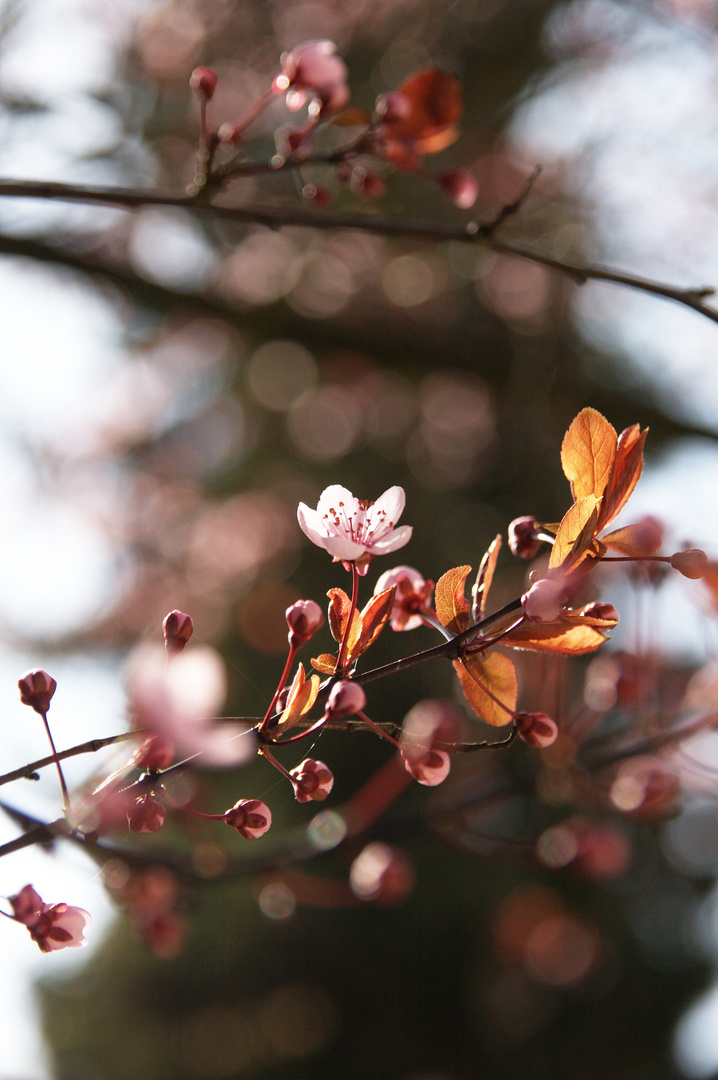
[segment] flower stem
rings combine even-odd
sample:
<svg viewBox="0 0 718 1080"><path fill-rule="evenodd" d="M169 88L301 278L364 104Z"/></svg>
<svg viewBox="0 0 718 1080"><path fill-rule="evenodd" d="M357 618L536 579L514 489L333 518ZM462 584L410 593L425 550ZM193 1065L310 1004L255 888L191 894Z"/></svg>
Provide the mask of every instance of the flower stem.
<svg viewBox="0 0 718 1080"><path fill-rule="evenodd" d="M294 779L289 772L274 756L265 746L259 748L258 752L268 760L277 770L294 784Z"/></svg>
<svg viewBox="0 0 718 1080"><path fill-rule="evenodd" d="M372 721L364 712L360 711L355 714L379 736L384 740L388 741L394 745L397 749L401 749L399 741Z"/></svg>
<svg viewBox="0 0 718 1080"><path fill-rule="evenodd" d="M296 646L290 645L288 657L277 687L273 697L257 732L261 735L266 728L270 719L274 712L278 698L285 685L291 669L297 650Z"/></svg>
<svg viewBox="0 0 718 1080"><path fill-rule="evenodd" d="M70 811L71 805L69 794L54 742L48 722L46 713L41 713L47 735L49 740L52 752L52 758L57 768L63 799L63 808L66 814Z"/></svg>

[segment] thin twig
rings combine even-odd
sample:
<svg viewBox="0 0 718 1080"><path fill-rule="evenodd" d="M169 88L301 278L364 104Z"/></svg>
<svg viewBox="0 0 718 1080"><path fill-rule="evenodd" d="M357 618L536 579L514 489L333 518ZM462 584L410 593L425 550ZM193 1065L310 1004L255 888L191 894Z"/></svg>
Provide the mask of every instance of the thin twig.
<svg viewBox="0 0 718 1080"><path fill-rule="evenodd" d="M438 241L450 241L481 244L498 253L525 259L562 273L579 285L591 280L609 282L668 299L688 307L718 324L718 310L703 302L716 291L712 286L682 287L592 264L578 265L555 258L522 242L504 239L493 234L506 215L501 213L492 221L485 223L471 221L464 225L454 225L414 220L401 220L371 213L346 214L308 208L247 204L234 206L210 203L201 195L193 198L171 191L94 187L51 182L7 180L0 182L0 197L19 197L87 204L97 204L131 209L146 206L169 206L239 224L263 225L273 229L289 226L327 230L350 229L386 236Z"/></svg>
<svg viewBox="0 0 718 1080"><path fill-rule="evenodd" d="M98 739L94 739L57 753L57 760L62 760L83 754L96 752L108 745L126 740L134 736L137 732L127 732L116 735ZM56 759L54 756L48 756L0 776L0 786L21 779L37 779L35 775L38 770L54 763Z"/></svg>

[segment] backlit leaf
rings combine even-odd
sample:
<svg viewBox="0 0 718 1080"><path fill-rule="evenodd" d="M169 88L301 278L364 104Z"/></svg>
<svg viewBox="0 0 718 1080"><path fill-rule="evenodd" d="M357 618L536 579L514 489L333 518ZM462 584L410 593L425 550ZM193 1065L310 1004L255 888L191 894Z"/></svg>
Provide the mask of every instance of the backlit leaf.
<svg viewBox="0 0 718 1080"><path fill-rule="evenodd" d="M365 651L376 639L384 627L391 613L397 586L393 585L388 589L372 597L361 613L361 632L354 646L350 648L347 662L350 663Z"/></svg>
<svg viewBox="0 0 718 1080"><path fill-rule="evenodd" d="M506 644L519 649L565 655L581 655L595 651L607 639L605 634L592 623L599 620L585 620L577 621L578 616L571 619L563 618L547 623L534 623L523 625L511 633L510 637L506 640ZM606 622L607 627L616 625Z"/></svg>
<svg viewBox="0 0 718 1080"><path fill-rule="evenodd" d="M407 78L396 90L409 105L404 114L388 120L385 125L389 138L401 141L408 140L415 144L418 152L422 154L439 152L455 141L458 134L456 124L462 112L461 86L454 76L433 68L420 71Z"/></svg>
<svg viewBox="0 0 718 1080"><path fill-rule="evenodd" d="M616 455L618 438L615 429L598 411L586 407L576 417L567 431L561 447L561 462L564 473L570 482L574 500L578 500L591 495L601 499L609 485Z"/></svg>
<svg viewBox="0 0 718 1080"><path fill-rule="evenodd" d="M337 642L341 642L348 621L351 602L347 594L339 588L331 588L326 595L330 598L329 613L329 624L332 635ZM362 627L360 614L355 610L352 619L352 625L347 646L349 653L361 634Z"/></svg>
<svg viewBox="0 0 718 1080"><path fill-rule="evenodd" d="M312 666L317 670L325 674L334 674L338 657L335 655L325 653L311 659Z"/></svg>
<svg viewBox="0 0 718 1080"><path fill-rule="evenodd" d="M477 654L453 662L465 696L477 716L492 726L502 726L511 722L512 715L499 705L493 698L498 698L512 713L516 707L518 684L516 673L512 660L506 654L494 652L484 657Z"/></svg>
<svg viewBox="0 0 718 1080"><path fill-rule="evenodd" d="M312 707L316 700L321 679L316 675L312 675L308 681L305 678L303 665L299 664L298 669L290 689L285 710L273 726L277 730L284 731L295 725Z"/></svg>
<svg viewBox="0 0 718 1080"><path fill-rule="evenodd" d="M588 558L594 558L596 550L594 542L595 531L597 526L600 503L594 495L589 495L576 501L563 518L559 526L549 561L549 570L562 569L565 575L576 570L581 562Z"/></svg>
<svg viewBox="0 0 718 1080"><path fill-rule="evenodd" d="M482 559L472 591L472 620L477 623L483 616L488 596L502 543L501 533L497 535Z"/></svg>
<svg viewBox="0 0 718 1080"><path fill-rule="evenodd" d="M454 633L459 633L468 628L470 606L465 596L465 584L466 578L471 571L471 566L460 566L447 571L438 581L435 588L435 606L438 618L442 625Z"/></svg>
<svg viewBox="0 0 718 1080"><path fill-rule="evenodd" d="M599 527L602 528L612 522L627 502L637 483L643 469L643 450L648 428L641 432L638 424L624 430L619 437L611 482L602 508Z"/></svg>
<svg viewBox="0 0 718 1080"><path fill-rule="evenodd" d="M661 547L663 538L661 528L655 520L648 518L643 521L614 531L601 538L607 548L628 556L641 556L655 554Z"/></svg>

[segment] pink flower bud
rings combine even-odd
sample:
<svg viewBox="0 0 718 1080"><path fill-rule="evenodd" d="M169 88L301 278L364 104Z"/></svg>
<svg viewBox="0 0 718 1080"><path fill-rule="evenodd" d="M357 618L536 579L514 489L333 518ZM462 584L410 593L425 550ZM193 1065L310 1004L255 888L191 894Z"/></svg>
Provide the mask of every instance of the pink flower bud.
<svg viewBox="0 0 718 1080"><path fill-rule="evenodd" d="M508 530L508 540L510 549L514 555L528 560L533 558L540 550L541 542L537 537L538 524L534 516L524 516L513 520L510 524Z"/></svg>
<svg viewBox="0 0 718 1080"><path fill-rule="evenodd" d="M475 204L479 191L479 186L476 177L466 169L458 168L439 174L435 178L439 184L449 196L453 204L462 209L468 209Z"/></svg>
<svg viewBox="0 0 718 1080"><path fill-rule="evenodd" d="M308 758L291 771L292 780L297 801L301 802L316 801L324 801L328 796L333 786L334 778L331 772L323 762Z"/></svg>
<svg viewBox="0 0 718 1080"><path fill-rule="evenodd" d="M544 748L550 746L556 739L558 735L558 728L556 724L547 714L540 712L524 712L515 714L515 721L519 737L530 746L536 748Z"/></svg>
<svg viewBox="0 0 718 1080"><path fill-rule="evenodd" d="M157 771L167 768L175 758L175 744L169 737L162 735L152 735L143 742L134 755L133 762L136 768L151 771Z"/></svg>
<svg viewBox="0 0 718 1080"><path fill-rule="evenodd" d="M318 187L311 182L303 186L302 193L303 197L314 204L317 208L324 208L331 202L332 196L329 190L323 187Z"/></svg>
<svg viewBox="0 0 718 1080"><path fill-rule="evenodd" d="M451 764L449 755L445 751L429 750L419 758L412 754L408 754L402 750L402 756L407 771L423 786L436 786L444 781L450 770Z"/></svg>
<svg viewBox="0 0 718 1080"><path fill-rule="evenodd" d="M210 67L199 66L194 69L190 78L190 87L199 98L204 98L205 101L210 101L214 94L218 79L217 73Z"/></svg>
<svg viewBox="0 0 718 1080"><path fill-rule="evenodd" d="M156 832L162 827L166 814L164 807L151 793L137 797L128 807L126 813L127 821L130 831L140 833Z"/></svg>
<svg viewBox="0 0 718 1080"><path fill-rule="evenodd" d="M51 700L55 692L57 686L56 682L48 673L41 669L37 669L27 672L18 682L22 703L31 707L41 715L45 715L49 709Z"/></svg>
<svg viewBox="0 0 718 1080"><path fill-rule="evenodd" d="M91 916L85 910L62 903L53 905L45 904L33 888L29 885L23 888L19 894L9 898L13 911L13 918L27 927L33 940L37 943L42 952L49 952L68 947L82 947L87 943L82 933L91 922Z"/></svg>
<svg viewBox="0 0 718 1080"><path fill-rule="evenodd" d="M254 839L260 837L270 828L272 821L272 815L265 803L255 799L244 799L239 801L230 809L225 812L224 819L227 824L235 829L242 836L246 839Z"/></svg>
<svg viewBox="0 0 718 1080"><path fill-rule="evenodd" d="M599 619L603 621L617 623L619 620L619 614L611 603L594 601L581 609L580 615L586 617Z"/></svg>
<svg viewBox="0 0 718 1080"><path fill-rule="evenodd" d="M399 848L377 841L367 845L352 863L349 880L351 889L358 899L387 905L399 903L405 899L413 889L416 881L416 876L413 866L405 852Z"/></svg>
<svg viewBox="0 0 718 1080"><path fill-rule="evenodd" d="M289 629L288 641L291 647L296 649L306 644L323 625L325 620L321 609L318 604L311 600L299 600L292 605L285 611L285 616Z"/></svg>
<svg viewBox="0 0 718 1080"><path fill-rule="evenodd" d="M165 645L168 655L170 656L180 653L193 635L193 622L191 617L175 609L167 615L163 622L163 626Z"/></svg>
<svg viewBox="0 0 718 1080"><path fill-rule="evenodd" d="M375 117L386 123L391 124L407 118L411 112L411 103L404 95L395 91L380 94L375 101Z"/></svg>
<svg viewBox="0 0 718 1080"><path fill-rule="evenodd" d="M701 579L705 573L708 566L708 559L706 553L700 549L688 549L688 550L676 553L670 558L670 565L688 579Z"/></svg>
<svg viewBox="0 0 718 1080"><path fill-rule="evenodd" d="M363 168L355 168L351 174L350 185L353 192L361 198L372 200L377 200L381 199L386 195L387 189L387 185L383 178L378 174L374 172L368 171Z"/></svg>
<svg viewBox="0 0 718 1080"><path fill-rule="evenodd" d="M336 719L355 714L363 710L366 704L366 696L361 686L349 680L342 680L334 685L329 695L325 709L325 715L327 719Z"/></svg>
<svg viewBox="0 0 718 1080"><path fill-rule="evenodd" d="M543 578L534 583L522 597L522 603L524 614L529 620L539 622L551 622L557 618L565 601L564 587L562 583L549 578Z"/></svg>

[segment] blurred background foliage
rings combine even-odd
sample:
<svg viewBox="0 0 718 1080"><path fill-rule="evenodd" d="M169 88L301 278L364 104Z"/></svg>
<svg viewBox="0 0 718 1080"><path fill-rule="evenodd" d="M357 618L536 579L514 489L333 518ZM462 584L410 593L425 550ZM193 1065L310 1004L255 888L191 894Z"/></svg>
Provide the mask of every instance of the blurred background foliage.
<svg viewBox="0 0 718 1080"><path fill-rule="evenodd" d="M349 232L231 226L170 209L63 211L61 218L22 219L3 208L0 253L56 276L72 291L89 290L121 314L123 361L109 372L92 424L29 447L44 489L62 494L101 527L114 556L112 598L80 628L42 645L84 653L122 652L157 632L171 607L192 613L198 640L213 644L228 662L230 715L263 714L284 660L287 604L349 583L347 574L306 543L296 524L296 506L337 482L370 499L394 483L404 486L414 539L401 557L435 580L450 566L478 562L492 538L520 513L558 521L570 496L557 451L574 413L590 403L616 426L650 425L648 458L678 435L706 434L706 425L671 413L648 383L621 374L622 356L581 335L575 321L574 284L533 264L454 243L420 244ZM711 882L714 852L691 862L667 851L661 828L626 820L602 834L607 863L557 871L534 854L535 837L572 811L557 782L535 786L536 754L515 746L505 754L473 755L456 763L449 792L409 791L362 841L286 873L222 878L223 861L237 846L209 829L172 835L206 881L179 881L178 909L191 928L175 923L153 955L123 919L90 954L80 976L42 986L45 1027L61 1080L380 1077L413 1080L672 1077L670 1036L677 1018L707 977L707 962L692 938L691 921ZM193 173L199 115L187 81L196 64L210 64L221 76L211 116L230 121L262 94L277 71L279 53L308 38L331 37L349 66L352 102L370 110L376 97L422 66L438 65L459 77L465 98L461 137L435 166L468 165L480 179L479 220L516 198L536 162L507 134L518 110L569 66L599 64L639 19L682 33L712 34L712 4L526 0L178 0L143 5L130 22L107 7L101 17L118 26L112 63L92 102L102 115L103 138L67 137L67 179L183 190ZM507 232L575 261L597 254L592 208L572 183L574 162L553 160ZM340 906L349 864L367 838L405 847L416 867L417 888L398 906ZM310 817L261 762L238 775L201 775L197 795L217 811L245 794L271 802L277 832ZM431 664L370 688L372 718L399 721L415 700L454 694L449 666ZM336 771L336 800L348 798L388 757L373 738L326 733L315 750ZM445 222L467 219L429 179L393 174L380 213ZM527 664L520 703L550 711L581 689L582 666L573 673ZM302 202L296 177L283 174L235 180L222 198L290 205ZM42 116L71 106L14 92L5 80L2 103L8 130L36 131ZM255 161L272 157L275 129L291 118L278 102L253 126L246 153ZM407 638L386 634L372 652L375 664L434 643L423 629ZM492 606L518 595L526 568L502 555ZM377 211L318 171L339 209ZM33 3L4 7L7 47ZM696 843L716 829L712 805L690 833ZM116 863L108 875L120 899L127 883ZM487 796L508 783L515 795L493 804ZM385 566L372 565L363 596Z"/></svg>

